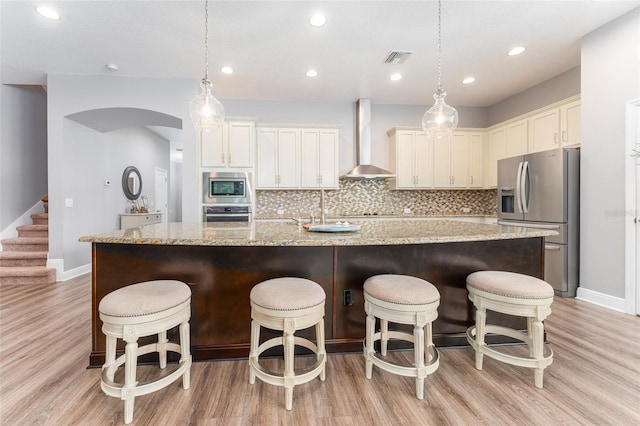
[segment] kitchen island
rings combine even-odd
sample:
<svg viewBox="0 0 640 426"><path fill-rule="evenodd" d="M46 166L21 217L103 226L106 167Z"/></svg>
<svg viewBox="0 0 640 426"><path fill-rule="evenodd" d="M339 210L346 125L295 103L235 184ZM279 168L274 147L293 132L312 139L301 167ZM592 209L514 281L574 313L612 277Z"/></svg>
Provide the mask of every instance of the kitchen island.
<svg viewBox="0 0 640 426"><path fill-rule="evenodd" d="M394 220L369 219L356 222L361 228L357 232L335 233L308 232L293 222L256 221L247 223L165 223L82 237L80 241L92 243L92 339L91 365L102 365L104 358L105 342L97 309L99 301L112 290L137 282L159 279L176 279L188 283L192 291L191 341L195 360L248 357L250 334L249 292L254 285L266 279L287 276L308 278L322 286L327 296L325 307L325 331L328 352L361 351L365 319L362 289L364 281L372 275L387 273L412 275L425 279L437 287L441 295L438 319L433 324L434 341L438 346L465 345L465 329L473 323L473 308L467 298L465 279L468 274L480 270L505 270L541 277L544 269L544 236L555 235L555 231L539 230L446 220L425 221L404 219ZM494 320L507 326L524 327L523 318L500 317L497 313ZM350 302L344 295L351 294Z"/></svg>

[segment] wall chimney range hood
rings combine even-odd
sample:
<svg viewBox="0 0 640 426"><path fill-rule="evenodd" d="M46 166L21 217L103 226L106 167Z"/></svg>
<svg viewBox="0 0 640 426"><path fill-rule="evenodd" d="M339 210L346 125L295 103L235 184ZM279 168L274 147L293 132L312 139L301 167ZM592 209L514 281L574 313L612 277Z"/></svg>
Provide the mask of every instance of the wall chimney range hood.
<svg viewBox="0 0 640 426"><path fill-rule="evenodd" d="M359 99L357 102L357 110L356 123L357 127L356 146L356 155L358 159L357 166L343 176L344 178L357 179L377 179L394 178L395 174L371 164L371 105L370 99Z"/></svg>

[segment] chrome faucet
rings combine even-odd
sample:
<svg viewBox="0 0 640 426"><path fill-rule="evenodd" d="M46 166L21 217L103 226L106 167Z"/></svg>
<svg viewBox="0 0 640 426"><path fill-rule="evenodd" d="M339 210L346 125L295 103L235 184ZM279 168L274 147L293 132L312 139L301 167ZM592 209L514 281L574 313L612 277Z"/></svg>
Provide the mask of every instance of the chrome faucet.
<svg viewBox="0 0 640 426"><path fill-rule="evenodd" d="M321 210L321 224L325 224L326 223L325 212L325 193L324 188L321 188L320 208Z"/></svg>

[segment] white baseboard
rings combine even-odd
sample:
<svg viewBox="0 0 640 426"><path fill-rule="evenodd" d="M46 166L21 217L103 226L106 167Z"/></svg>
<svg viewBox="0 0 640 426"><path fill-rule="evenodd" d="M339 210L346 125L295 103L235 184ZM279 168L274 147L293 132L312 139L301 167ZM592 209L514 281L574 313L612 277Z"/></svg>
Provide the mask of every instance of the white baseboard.
<svg viewBox="0 0 640 426"><path fill-rule="evenodd" d="M91 264L86 264L76 268L64 272L64 259L47 259L47 267L56 269L56 281L65 281L87 273L91 271Z"/></svg>
<svg viewBox="0 0 640 426"><path fill-rule="evenodd" d="M590 290L578 286L577 291L576 299L582 300L591 303L618 311L622 312L626 312L626 303L625 299L616 297Z"/></svg>

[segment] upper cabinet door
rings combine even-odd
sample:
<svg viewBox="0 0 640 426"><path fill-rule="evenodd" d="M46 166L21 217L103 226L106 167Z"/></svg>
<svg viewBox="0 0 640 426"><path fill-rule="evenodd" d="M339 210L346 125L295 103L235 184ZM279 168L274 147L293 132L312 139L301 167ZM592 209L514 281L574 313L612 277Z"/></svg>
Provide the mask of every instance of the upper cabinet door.
<svg viewBox="0 0 640 426"><path fill-rule="evenodd" d="M255 124L252 122L226 122L221 127L214 131L210 132L201 132L201 163L202 167L213 168L249 168L254 166L253 156L254 158Z"/></svg>
<svg viewBox="0 0 640 426"><path fill-rule="evenodd" d="M581 143L581 101L575 101L560 108L561 118L561 142L562 146L566 146L577 145Z"/></svg>
<svg viewBox="0 0 640 426"><path fill-rule="evenodd" d="M227 161L228 167L253 167L253 158L255 127L254 123L250 122L230 122L228 125L228 140Z"/></svg>
<svg viewBox="0 0 640 426"><path fill-rule="evenodd" d="M278 165L278 188L298 188L300 185L300 174L299 170L300 158L299 154L300 140L300 129L278 129L278 151L277 155Z"/></svg>
<svg viewBox="0 0 640 426"><path fill-rule="evenodd" d="M482 188L484 183L483 174L484 176L484 137L482 132L469 134L469 177L468 186L471 188Z"/></svg>
<svg viewBox="0 0 640 426"><path fill-rule="evenodd" d="M448 188L451 184L451 149L452 141L451 137L444 137L436 139L432 138L434 153L434 161L433 165L434 175L434 186L437 188Z"/></svg>
<svg viewBox="0 0 640 426"><path fill-rule="evenodd" d="M318 130L304 129L301 132L301 186L305 188L316 188L320 187L320 182L318 170L319 158L319 146L320 134Z"/></svg>
<svg viewBox="0 0 640 426"><path fill-rule="evenodd" d="M526 119L511 123L510 123L505 126L506 132L506 158L514 156L523 155L527 153L528 129L528 122Z"/></svg>
<svg viewBox="0 0 640 426"><path fill-rule="evenodd" d="M558 107L535 115L529 119L529 134L528 153L543 151L560 147L560 137L559 133L560 121L560 115Z"/></svg>
<svg viewBox="0 0 640 426"><path fill-rule="evenodd" d="M450 173L451 177L450 184L450 188L465 188L469 186L469 151L470 147L469 142L469 135L465 133L454 133L451 139L450 164Z"/></svg>
<svg viewBox="0 0 640 426"><path fill-rule="evenodd" d="M322 129L319 132L320 135L318 149L318 172L320 184L323 188L338 188L339 184L338 180L339 176L338 165L339 138L339 134L338 130Z"/></svg>
<svg viewBox="0 0 640 426"><path fill-rule="evenodd" d="M415 181L415 188L432 188L434 184L433 164L434 160L433 139L427 137L426 133L418 131L415 135L413 150L415 159L414 167Z"/></svg>
<svg viewBox="0 0 640 426"><path fill-rule="evenodd" d="M488 158L486 164L487 168L486 179L487 177L486 187L497 187L497 161L506 157L506 127L503 126L492 130L489 133L489 137Z"/></svg>
<svg viewBox="0 0 640 426"><path fill-rule="evenodd" d="M278 159L277 155L278 149L278 133L277 129L270 128L258 129L257 154L258 161L256 169L257 171L256 186L259 188L278 188Z"/></svg>
<svg viewBox="0 0 640 426"><path fill-rule="evenodd" d="M203 167L226 167L226 158L224 146L224 139L225 127L224 125L211 132L200 132L201 154L201 163Z"/></svg>

